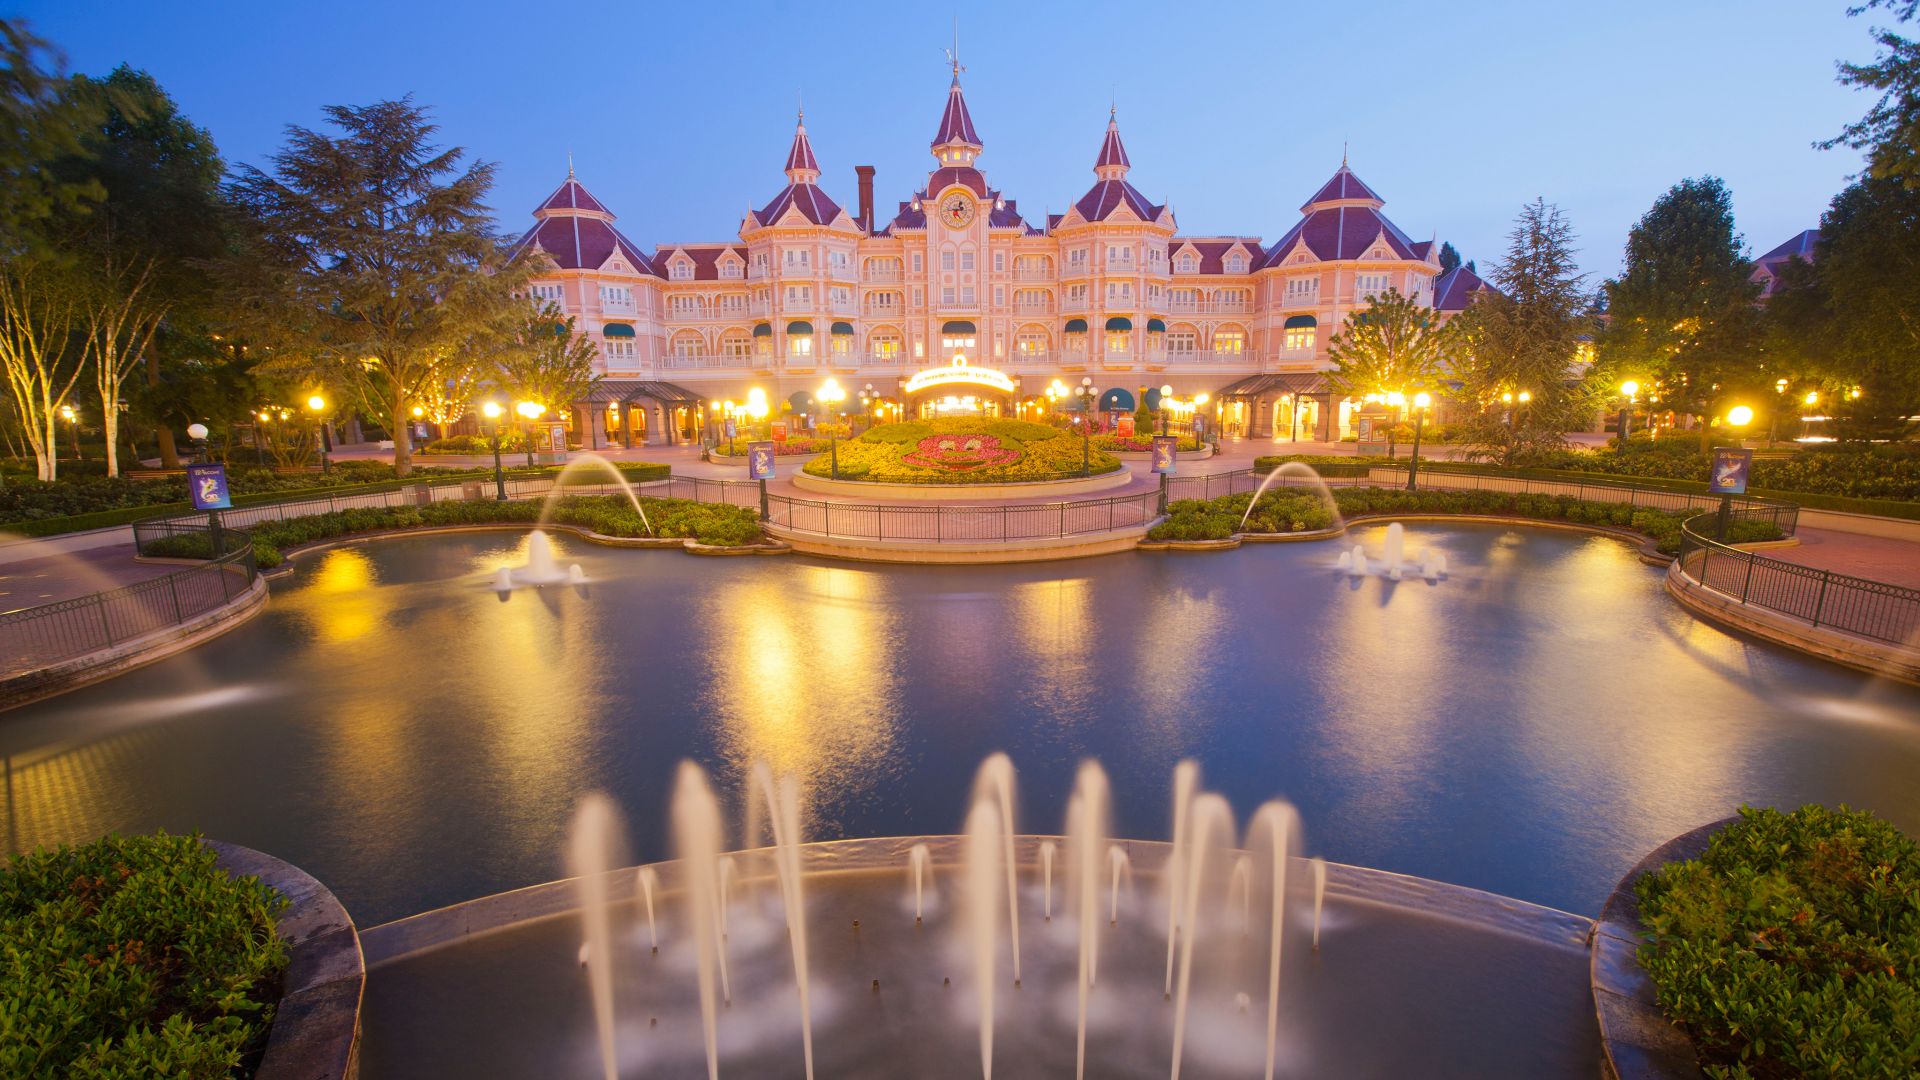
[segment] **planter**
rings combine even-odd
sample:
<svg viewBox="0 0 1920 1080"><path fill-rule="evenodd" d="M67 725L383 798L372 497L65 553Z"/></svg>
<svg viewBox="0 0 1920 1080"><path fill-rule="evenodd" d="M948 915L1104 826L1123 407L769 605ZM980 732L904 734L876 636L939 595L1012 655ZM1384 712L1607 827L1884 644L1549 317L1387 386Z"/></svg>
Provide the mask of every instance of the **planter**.
<svg viewBox="0 0 1920 1080"><path fill-rule="evenodd" d="M342 1080L356 1074L361 1002L365 971L358 933L346 910L325 886L297 867L253 849L217 841L203 841L215 852L219 866L235 875L253 875L285 897L291 905L278 919L277 932L289 944L290 960L262 1062L254 1075L257 1080Z"/></svg>
<svg viewBox="0 0 1920 1080"><path fill-rule="evenodd" d="M1726 818L1687 832L1654 850L1624 875L1605 903L1591 939L1590 976L1593 999L1602 1038L1608 1075L1619 1080L1698 1080L1702 1075L1691 1039L1658 1006L1653 985L1635 957L1644 931L1633 886L1641 877L1668 864L1698 857L1706 851L1712 835L1738 818Z"/></svg>
<svg viewBox="0 0 1920 1080"><path fill-rule="evenodd" d="M963 484L958 483L928 484L894 483L833 479L796 472L790 477L795 486L803 490L839 495L850 498L913 501L974 500L1002 500L1037 496L1060 498L1097 492L1125 486L1132 481L1132 472L1124 466L1112 472L1052 481Z"/></svg>

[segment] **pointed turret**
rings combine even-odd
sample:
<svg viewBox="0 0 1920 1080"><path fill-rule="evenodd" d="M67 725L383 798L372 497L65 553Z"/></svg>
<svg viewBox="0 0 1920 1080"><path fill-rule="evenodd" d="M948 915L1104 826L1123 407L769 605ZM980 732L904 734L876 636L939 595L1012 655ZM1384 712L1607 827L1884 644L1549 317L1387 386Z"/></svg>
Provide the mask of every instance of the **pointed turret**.
<svg viewBox="0 0 1920 1080"><path fill-rule="evenodd" d="M798 116L794 138L785 167L785 172L791 183L815 183L819 178L820 170L810 145L804 123L804 112Z"/></svg>
<svg viewBox="0 0 1920 1080"><path fill-rule="evenodd" d="M1332 178L1301 208L1304 213L1320 208L1343 204L1368 205L1377 210L1384 205L1384 201L1357 177L1343 158L1342 164Z"/></svg>
<svg viewBox="0 0 1920 1080"><path fill-rule="evenodd" d="M1101 180L1122 180L1131 166L1118 130L1116 110L1110 110L1110 117L1101 149L1093 169Z"/></svg>
<svg viewBox="0 0 1920 1080"><path fill-rule="evenodd" d="M977 135L966 104L959 77L962 69L956 60L953 66L953 75L946 104L939 127L931 143L931 151L942 165L970 165L983 147Z"/></svg>

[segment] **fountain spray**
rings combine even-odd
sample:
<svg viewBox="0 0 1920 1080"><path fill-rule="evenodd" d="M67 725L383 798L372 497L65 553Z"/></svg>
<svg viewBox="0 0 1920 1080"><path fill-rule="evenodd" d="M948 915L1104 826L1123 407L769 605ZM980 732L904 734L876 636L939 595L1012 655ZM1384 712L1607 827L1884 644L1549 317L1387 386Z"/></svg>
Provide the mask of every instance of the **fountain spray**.
<svg viewBox="0 0 1920 1080"><path fill-rule="evenodd" d="M998 897L1003 871L1001 864L1003 822L993 799L977 799L967 817L965 831L966 928L968 948L973 960L979 1018L979 1045L983 1080L992 1079L994 1028L995 973L998 932Z"/></svg>
<svg viewBox="0 0 1920 1080"><path fill-rule="evenodd" d="M613 804L603 795L594 793L584 797L576 812L570 838L570 869L575 877L583 924L588 977L596 1026L599 1052L605 1080L616 1080L617 1070L614 1036L612 957L607 875L613 867L618 823Z"/></svg>
<svg viewBox="0 0 1920 1080"><path fill-rule="evenodd" d="M1252 838L1264 832L1269 838L1272 861L1271 939L1269 945L1266 1059L1265 1079L1273 1080L1277 1041L1278 997L1282 954L1287 873L1291 847L1300 828L1298 816L1292 805L1280 800L1264 803L1256 812L1249 833L1249 847L1253 847Z"/></svg>
<svg viewBox="0 0 1920 1080"><path fill-rule="evenodd" d="M1175 949L1182 920L1182 891L1179 884L1182 880L1188 842L1190 807L1199 779L1199 764L1190 758L1177 763L1174 771L1172 847L1163 874L1168 886L1168 939L1164 996L1172 997Z"/></svg>
<svg viewBox="0 0 1920 1080"><path fill-rule="evenodd" d="M1017 866L1013 850L1014 822L1014 770L1010 758L1003 752L996 752L983 761L977 772L973 792L974 801L991 796L996 802L1002 838L1002 852L1007 898L1014 982L1017 987L1021 979L1020 940L1017 904Z"/></svg>
<svg viewBox="0 0 1920 1080"><path fill-rule="evenodd" d="M683 861L690 918L696 947L700 999L708 1078L718 1080L717 1016L715 977L717 965L724 976L724 955L717 928L718 854L723 843L720 810L704 771L695 763L684 760L678 768L672 802L672 813L679 858Z"/></svg>

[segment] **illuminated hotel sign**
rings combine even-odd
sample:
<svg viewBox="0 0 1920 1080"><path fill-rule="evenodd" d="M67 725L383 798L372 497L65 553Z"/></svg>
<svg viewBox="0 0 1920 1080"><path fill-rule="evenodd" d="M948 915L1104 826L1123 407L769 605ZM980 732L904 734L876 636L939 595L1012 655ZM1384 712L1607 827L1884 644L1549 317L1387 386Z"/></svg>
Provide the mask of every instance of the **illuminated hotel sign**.
<svg viewBox="0 0 1920 1080"><path fill-rule="evenodd" d="M904 391L909 394L932 388L955 385L970 385L987 387L1011 394L1015 389L1012 379L1001 371L970 367L964 355L956 355L949 366L925 370L910 377L904 384Z"/></svg>

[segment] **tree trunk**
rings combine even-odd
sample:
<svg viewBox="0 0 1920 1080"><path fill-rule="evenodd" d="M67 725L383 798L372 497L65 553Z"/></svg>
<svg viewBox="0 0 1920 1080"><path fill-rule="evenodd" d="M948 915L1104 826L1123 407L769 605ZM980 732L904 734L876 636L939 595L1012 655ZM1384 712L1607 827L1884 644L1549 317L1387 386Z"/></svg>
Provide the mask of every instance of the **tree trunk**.
<svg viewBox="0 0 1920 1080"><path fill-rule="evenodd" d="M119 476L118 453L118 435L119 431L118 404L113 395L102 394L103 414L103 436L106 464L106 475L110 478Z"/></svg>
<svg viewBox="0 0 1920 1080"><path fill-rule="evenodd" d="M158 445L161 467L168 469L180 467L180 458L174 439L170 421L163 418L156 427L156 440ZM147 359L147 383L150 388L160 385L158 352L150 350Z"/></svg>
<svg viewBox="0 0 1920 1080"><path fill-rule="evenodd" d="M1710 418L1704 414L1697 417L1700 427L1700 448L1702 453L1710 453L1713 446L1713 430L1710 424Z"/></svg>
<svg viewBox="0 0 1920 1080"><path fill-rule="evenodd" d="M409 413L406 388L398 378L392 380L391 411L387 426L394 445L394 465L396 478L405 478L411 474L411 442L403 425Z"/></svg>

